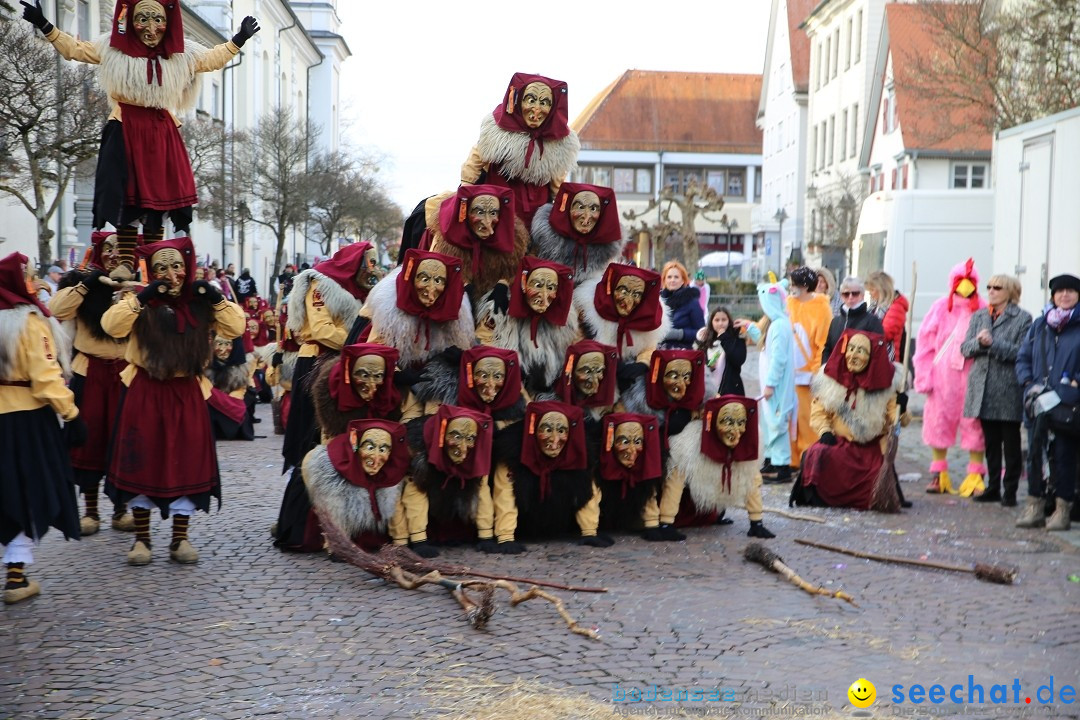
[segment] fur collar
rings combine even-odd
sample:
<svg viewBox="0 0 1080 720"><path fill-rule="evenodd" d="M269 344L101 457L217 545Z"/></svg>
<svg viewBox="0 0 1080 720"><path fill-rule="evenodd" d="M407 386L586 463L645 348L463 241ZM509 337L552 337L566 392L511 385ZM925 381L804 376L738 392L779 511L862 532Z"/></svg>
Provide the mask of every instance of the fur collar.
<svg viewBox="0 0 1080 720"><path fill-rule="evenodd" d="M451 346L462 348L471 347L475 336L471 304L467 295L463 296L457 319L446 323L430 323L430 342L425 336L425 321L402 311L397 307L397 276L403 269L399 267L393 270L372 289L365 303L371 314L372 333L378 342L396 348L400 352L399 366L405 368L424 361Z"/></svg>
<svg viewBox="0 0 1080 720"><path fill-rule="evenodd" d="M680 433L670 438L670 450L669 467L682 471L696 508L699 512L706 513L729 507L745 507L746 495L754 486L758 472L758 459L732 463L730 493L722 485L723 467L701 452L702 422L693 422Z"/></svg>
<svg viewBox="0 0 1080 720"><path fill-rule="evenodd" d="M371 506L369 491L365 488L352 485L337 472L330 459L325 445L319 445L309 452L302 463L302 474L312 504L327 515L335 525L350 537L362 531L372 531L385 532L388 519L393 516L401 494L401 484L386 488L379 488L374 491L381 519L377 522Z"/></svg>
<svg viewBox="0 0 1080 720"><path fill-rule="evenodd" d="M598 342L617 347L618 324L601 317L595 308L594 297L596 288L602 277L595 277L583 283L576 288L574 302L583 319L585 332ZM671 327L670 312L667 305L661 300L662 316L659 327L651 331L628 330L626 335L632 339L633 344L624 341L621 358L625 360L634 360L645 350L654 349L660 345Z"/></svg>
<svg viewBox="0 0 1080 720"><path fill-rule="evenodd" d="M36 306L29 304L20 304L13 308L0 311L0 379L12 379L18 361L13 352L20 346L21 339L29 315L34 314L46 322L52 335L53 353L61 368L64 379L68 380L71 376L70 360L72 351L70 338L55 317L45 317Z"/></svg>
<svg viewBox="0 0 1080 720"><path fill-rule="evenodd" d="M868 443L881 437L888 429L886 411L890 400L894 398L903 380L903 368L894 362L894 374L893 385L889 388L877 391L858 390L849 398L845 387L824 373L824 367L816 372L811 382L811 392L813 397L828 413L838 416L851 430L854 443Z"/></svg>
<svg viewBox="0 0 1080 720"><path fill-rule="evenodd" d="M523 166L530 138L526 133L508 131L498 127L492 114L488 113L482 122L480 136L477 143L477 149L482 160L487 163L498 163L500 172L507 178L518 179L534 185L546 185L555 180L562 180L575 169L580 146L579 138L573 130L564 138L556 140L544 140L542 147L538 139L528 167Z"/></svg>
<svg viewBox="0 0 1080 720"><path fill-rule="evenodd" d="M288 314L287 327L295 335L299 335L307 323L306 310L306 297L313 282L317 283L317 289L326 307L335 323L346 327L350 327L362 304L331 279L314 269L308 269L296 276L288 302Z"/></svg>
<svg viewBox="0 0 1080 720"><path fill-rule="evenodd" d="M614 261L621 255L626 242L625 238L613 243L587 246L587 265L582 271L580 252L574 241L556 232L550 225L550 216L553 207L551 203L541 206L535 213L531 229L532 240L531 253L543 259L560 263L571 267L574 272L575 286L579 286L587 280L598 278L604 271L609 263ZM579 253L576 263L575 253Z"/></svg>
<svg viewBox="0 0 1080 720"><path fill-rule="evenodd" d="M290 390L298 355L298 351L287 351L282 353L282 363L279 368L278 383L284 390Z"/></svg>
<svg viewBox="0 0 1080 720"><path fill-rule="evenodd" d="M119 50L110 46L110 35L104 35L96 41L100 62L98 73L98 81L112 99L149 108L161 108L185 115L195 108L201 89L201 76L196 70L198 57L208 52L206 48L185 37L185 52L172 54L167 58L160 58L161 74L161 84L146 82L147 70L147 59L128 56Z"/></svg>
<svg viewBox="0 0 1080 720"><path fill-rule="evenodd" d="M620 399L625 411L633 413L651 415L657 418L657 421L661 424L665 422L665 411L652 408L648 405L646 397L646 377L642 375L634 380L621 394Z"/></svg>
<svg viewBox="0 0 1080 720"><path fill-rule="evenodd" d="M515 318L506 313L494 314L492 299L488 296L482 299L478 307L478 317L484 319L490 326L493 322L491 345L502 348L516 351L520 357L523 380L528 377L530 386L536 388L540 385L549 389L558 377L562 369L568 347L582 338L577 315L574 311L569 314L565 325L557 326L541 321L537 327L536 346L531 338L530 318Z"/></svg>

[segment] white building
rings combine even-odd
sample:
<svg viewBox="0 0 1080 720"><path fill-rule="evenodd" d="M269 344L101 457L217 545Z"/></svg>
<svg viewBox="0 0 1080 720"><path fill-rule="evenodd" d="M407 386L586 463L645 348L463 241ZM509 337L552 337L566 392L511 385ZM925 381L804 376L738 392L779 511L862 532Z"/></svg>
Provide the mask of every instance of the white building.
<svg viewBox="0 0 1080 720"><path fill-rule="evenodd" d="M317 151L335 149L339 140L339 86L341 65L351 54L340 33L335 1L290 3L286 0L192 0L182 4L185 36L208 47L230 40L245 15L257 16L261 29L225 69L201 75L202 88L195 116L240 130L251 129L262 115L277 107L287 108L306 121L324 126ZM245 223L244 258L239 257L240 226L235 222L220 231L198 217L190 230L200 256L251 268L260 288L267 292L274 243L269 233L250 222ZM51 224L57 235L57 255L82 257L90 235L93 176L81 178L70 186ZM46 16L60 28L82 39L92 39L109 32L114 4L108 0L45 0L43 6ZM0 252L20 251L36 260L37 244L33 216L9 198L0 196ZM286 248L289 259L308 259L309 252L302 229L292 233Z"/></svg>
<svg viewBox="0 0 1080 720"><path fill-rule="evenodd" d="M695 222L701 257L711 252L731 253L731 267L738 267L742 277L749 277L750 265L739 261L753 255L752 215L761 200L761 133L754 124L761 88L761 76L712 73L661 72L628 70L588 104L572 125L580 136L582 148L570 180L614 188L620 212L644 210L665 186L680 195L691 180L715 189L724 199L724 208L716 217L726 216L727 225L697 217ZM628 253L641 266L659 268L665 261L664 249L639 246L637 236L630 238ZM679 210L673 207L671 221L679 221ZM630 233L631 223L623 220L624 232Z"/></svg>
<svg viewBox="0 0 1080 720"><path fill-rule="evenodd" d="M867 126L869 97L884 14L885 0L821 0L803 23L811 48L808 115L808 133L805 194L809 216L805 235L807 264L827 266L839 275L846 274L850 261L845 249L832 247L828 239L842 233L837 224L853 226L858 212L858 202L864 193L865 181L860 175L859 156ZM823 212L825 205L835 209L832 213ZM839 219L836 208L842 209Z"/></svg>
<svg viewBox="0 0 1080 720"><path fill-rule="evenodd" d="M806 202L805 197L807 156L806 152L810 47L806 33L799 27L817 0L772 0L761 95L756 125L763 131L762 202L752 218L751 232L765 238L766 251L761 261L763 266L781 274L785 263L790 260L797 263L802 256L806 219Z"/></svg>

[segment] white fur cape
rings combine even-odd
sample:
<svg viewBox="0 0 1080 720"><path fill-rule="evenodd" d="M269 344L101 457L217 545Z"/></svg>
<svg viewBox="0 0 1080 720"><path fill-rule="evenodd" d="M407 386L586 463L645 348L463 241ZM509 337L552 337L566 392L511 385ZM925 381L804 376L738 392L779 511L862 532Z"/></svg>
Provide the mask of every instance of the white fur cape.
<svg viewBox="0 0 1080 720"><path fill-rule="evenodd" d="M706 513L728 507L745 507L746 494L754 487L759 470L757 459L732 463L730 492L725 491L722 482L723 466L706 456L701 450L703 423L697 420L688 425L682 432L670 439L670 449L669 466L682 472L696 508L699 512Z"/></svg>
<svg viewBox="0 0 1080 720"><path fill-rule="evenodd" d="M201 76L196 70L199 56L208 52L207 48L184 37L185 52L158 59L161 69L161 84L157 84L156 75L152 83L147 82L147 58L129 56L121 51L110 46L110 35L106 34L95 40L100 60L98 71L98 81L109 96L134 105L151 108L162 108L170 110L177 114L188 114L195 108L201 89Z"/></svg>
<svg viewBox="0 0 1080 720"><path fill-rule="evenodd" d="M574 305L581 314L587 330L593 333L593 339L600 343L617 346L618 327L617 323L601 317L595 308L594 297L597 286L602 279L602 275L583 283L575 289ZM628 330L625 335L621 356L625 360L633 360L645 350L654 349L660 345L671 327L669 309L661 300L662 316L659 327L650 331Z"/></svg>
<svg viewBox="0 0 1080 720"><path fill-rule="evenodd" d="M476 146L481 159L487 163L498 163L502 174L507 177L519 179L534 185L546 185L555 180L562 180L575 169L580 146L578 135L571 130L569 136L556 140L536 140L528 168L524 165L530 138L527 133L504 130L497 125L492 114L488 113L482 122L480 136Z"/></svg>
<svg viewBox="0 0 1080 720"><path fill-rule="evenodd" d="M865 443L878 439L888 431L887 406L899 390L903 381L903 367L895 362L893 384L888 388L876 391L857 390L849 400L845 387L824 373L824 367L815 373L810 386L813 399L821 404L828 413L838 416L851 430L854 443Z"/></svg>
<svg viewBox="0 0 1080 720"><path fill-rule="evenodd" d="M60 365L64 379L68 380L71 376L70 360L71 356L71 341L55 317L45 317L38 307L30 304L19 304L13 308L0 311L0 379L11 379L16 369L17 360L14 352L22 343L21 337L25 329L28 316L34 313L46 322L52 335L53 355Z"/></svg>
<svg viewBox="0 0 1080 720"><path fill-rule="evenodd" d="M331 462L325 445L318 445L305 456L301 467L303 477L312 505L327 515L334 524L350 537L361 531L385 531L389 520L394 513L401 494L401 483L387 488L376 488L375 496L381 518L378 522L372 509L369 491L365 488L352 485L338 473Z"/></svg>
<svg viewBox="0 0 1080 720"><path fill-rule="evenodd" d="M335 323L349 329L363 304L345 290L335 281L313 269L308 269L296 276L288 302L288 311L287 328L298 338L307 322L306 311L306 297L311 287L312 282L316 282L316 288Z"/></svg>
<svg viewBox="0 0 1080 720"><path fill-rule="evenodd" d="M550 203L542 206L537 210L533 218L531 230L532 243L530 253L544 259L567 265L573 270L575 287L589 280L598 278L610 263L618 260L626 243L625 237L608 244L587 245L587 262L583 268L580 256L575 263L575 254L580 252L576 243L571 239L556 232L550 225L550 215L554 206Z"/></svg>
<svg viewBox="0 0 1080 720"><path fill-rule="evenodd" d="M475 333L472 316L472 308L467 294L463 295L457 319L444 323L430 323L430 342L425 332L426 321L397 308L397 278L403 268L397 267L375 285L368 296L365 306L365 314L370 314L372 329L372 337L382 344L393 347L399 351L399 365L404 367L421 362L453 345L463 349L472 347Z"/></svg>

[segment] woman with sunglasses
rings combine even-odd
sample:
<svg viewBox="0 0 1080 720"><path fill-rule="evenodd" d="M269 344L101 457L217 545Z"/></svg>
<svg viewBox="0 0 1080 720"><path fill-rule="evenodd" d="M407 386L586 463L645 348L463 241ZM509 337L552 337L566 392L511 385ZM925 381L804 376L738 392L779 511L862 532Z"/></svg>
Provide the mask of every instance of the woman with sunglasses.
<svg viewBox="0 0 1080 720"><path fill-rule="evenodd" d="M1004 507L1017 505L1016 495L1022 468L1020 426L1023 415L1022 391L1016 376L1016 360L1021 345L1032 322L1031 315L1017 305L1022 290L1017 278L1006 275L993 275L986 285L988 308L973 314L961 351L964 357L974 359L968 379L963 416L980 420L986 444L987 487L982 493L974 496L974 501L984 503L1000 501ZM1002 481L1003 448L1005 473Z"/></svg>
<svg viewBox="0 0 1080 720"><path fill-rule="evenodd" d="M826 364L833 349L845 330L863 330L883 334L882 321L868 307L866 300L866 287L859 277L848 276L842 281L839 292L842 302L839 314L832 319L822 356L822 365Z"/></svg>

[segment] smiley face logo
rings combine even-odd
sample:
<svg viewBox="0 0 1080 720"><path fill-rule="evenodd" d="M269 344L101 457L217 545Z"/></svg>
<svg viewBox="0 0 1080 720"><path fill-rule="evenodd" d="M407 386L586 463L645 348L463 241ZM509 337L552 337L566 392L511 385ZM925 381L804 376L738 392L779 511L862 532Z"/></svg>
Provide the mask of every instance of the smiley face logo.
<svg viewBox="0 0 1080 720"><path fill-rule="evenodd" d="M857 708L867 708L875 702L876 698L876 688L872 683L864 678L860 678L851 685L848 690L848 698L852 705Z"/></svg>

